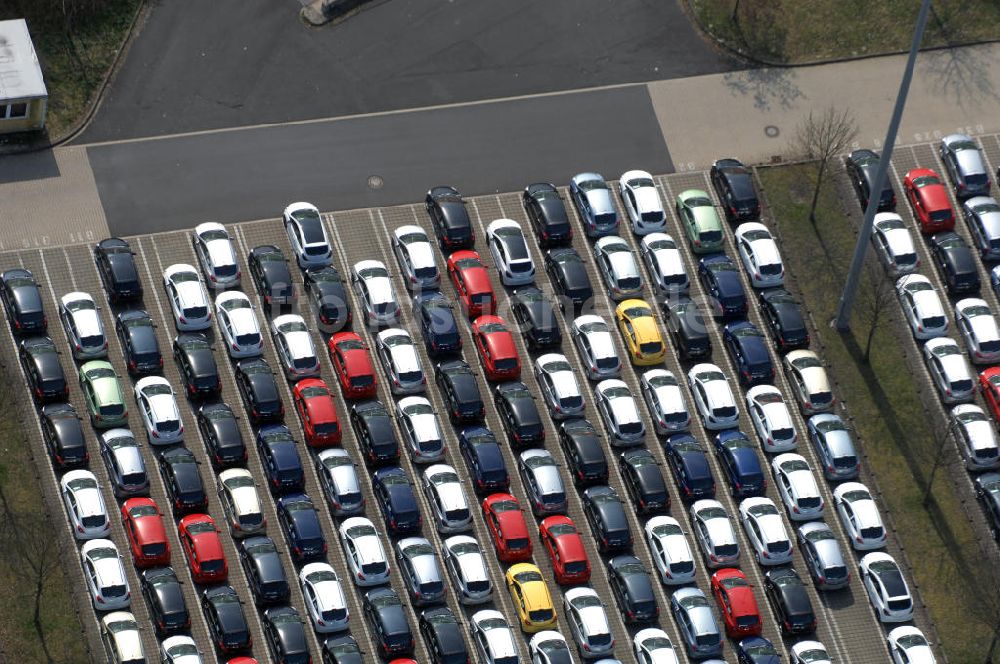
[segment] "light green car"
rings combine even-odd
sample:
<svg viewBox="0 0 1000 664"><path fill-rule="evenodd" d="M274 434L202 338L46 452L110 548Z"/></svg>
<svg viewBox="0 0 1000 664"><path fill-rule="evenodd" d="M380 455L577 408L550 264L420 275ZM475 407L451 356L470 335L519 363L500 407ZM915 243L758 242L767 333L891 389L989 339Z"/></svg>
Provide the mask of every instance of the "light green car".
<svg viewBox="0 0 1000 664"><path fill-rule="evenodd" d="M84 363L79 370L79 382L84 395L91 423L96 428L106 429L125 425L127 421L127 409L116 372L109 362L101 360Z"/></svg>
<svg viewBox="0 0 1000 664"><path fill-rule="evenodd" d="M709 195L703 190L692 189L681 192L676 199L676 210L683 226L692 250L695 254L700 254L723 251L723 231L721 222Z"/></svg>

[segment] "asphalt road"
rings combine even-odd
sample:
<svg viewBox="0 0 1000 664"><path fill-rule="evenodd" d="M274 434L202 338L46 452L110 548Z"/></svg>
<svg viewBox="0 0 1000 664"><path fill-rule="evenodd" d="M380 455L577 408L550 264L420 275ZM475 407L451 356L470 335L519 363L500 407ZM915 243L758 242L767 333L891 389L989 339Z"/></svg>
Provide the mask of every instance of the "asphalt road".
<svg viewBox="0 0 1000 664"><path fill-rule="evenodd" d="M157 3L108 91L94 121L77 142L89 142L366 113L624 83L693 76L730 70L741 66L719 54L696 34L678 0L507 0L499 3L470 0L391 0L361 13L341 25L307 29L297 17L300 3L295 0L247 3L242 0L172 0Z"/></svg>

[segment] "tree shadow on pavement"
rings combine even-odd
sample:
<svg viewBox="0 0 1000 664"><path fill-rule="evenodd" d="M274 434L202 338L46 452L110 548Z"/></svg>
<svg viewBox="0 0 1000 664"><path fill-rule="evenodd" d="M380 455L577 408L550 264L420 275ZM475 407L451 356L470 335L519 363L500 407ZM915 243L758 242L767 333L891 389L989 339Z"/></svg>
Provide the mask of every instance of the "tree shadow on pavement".
<svg viewBox="0 0 1000 664"><path fill-rule="evenodd" d="M786 109L792 109L798 100L807 98L796 83L797 74L793 68L765 68L726 73L723 77L724 83L734 95L749 96L753 98L755 109L768 111L775 107Z"/></svg>
<svg viewBox="0 0 1000 664"><path fill-rule="evenodd" d="M924 75L931 79L935 92L963 108L970 104L977 104L985 100L1000 100L989 73L994 64L991 49L987 46L971 46L950 48L924 53Z"/></svg>

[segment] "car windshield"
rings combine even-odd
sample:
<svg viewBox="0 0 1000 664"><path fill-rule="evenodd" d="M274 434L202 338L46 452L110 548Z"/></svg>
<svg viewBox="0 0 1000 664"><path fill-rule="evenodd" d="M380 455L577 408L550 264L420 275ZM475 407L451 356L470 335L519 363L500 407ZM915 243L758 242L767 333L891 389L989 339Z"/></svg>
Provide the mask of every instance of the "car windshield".
<svg viewBox="0 0 1000 664"><path fill-rule="evenodd" d="M744 326L742 327L737 327L731 330L732 335L738 337L763 337L763 334L755 328L748 326Z"/></svg>
<svg viewBox="0 0 1000 664"><path fill-rule="evenodd" d="M526 570L528 571L521 572L514 575L514 579L520 583L539 582L544 581L541 575L538 571L532 570Z"/></svg>
<svg viewBox="0 0 1000 664"><path fill-rule="evenodd" d="M644 450L638 453L633 454L628 458L628 462L631 466L638 467L657 464L656 460L653 457L648 451Z"/></svg>
<svg viewBox="0 0 1000 664"><path fill-rule="evenodd" d="M984 413L978 410L976 411L968 411L955 415L959 422L966 424L977 422L985 422L989 420Z"/></svg>
<svg viewBox="0 0 1000 664"><path fill-rule="evenodd" d="M85 489L94 489L98 488L97 482L92 478L76 478L67 483L68 488L73 492Z"/></svg>
<svg viewBox="0 0 1000 664"><path fill-rule="evenodd" d="M427 542L421 542L423 543L413 544L402 550L409 557L430 556L434 555L434 548Z"/></svg>
<svg viewBox="0 0 1000 664"><path fill-rule="evenodd" d="M106 623L109 631L116 634L128 631L137 631L138 629L137 623L133 620L117 620L115 621Z"/></svg>
<svg viewBox="0 0 1000 664"><path fill-rule="evenodd" d="M695 379L701 382L721 381L725 381L725 375L720 371L702 371L695 374Z"/></svg>
<svg viewBox="0 0 1000 664"><path fill-rule="evenodd" d="M180 347L186 350L200 350L209 349L210 347L209 343L205 340L196 338L192 339L189 338L179 342Z"/></svg>
<svg viewBox="0 0 1000 664"><path fill-rule="evenodd" d="M86 376L89 380L96 380L104 378L115 378L116 376L114 370L106 367L99 367L87 371Z"/></svg>
<svg viewBox="0 0 1000 664"><path fill-rule="evenodd" d="M459 482L458 476L455 472L449 471L443 471L435 474L428 479L436 486L439 486L449 484L455 484Z"/></svg>
<svg viewBox="0 0 1000 664"><path fill-rule="evenodd" d="M656 375L648 379L648 384L654 389L658 389L663 387L676 386L678 385L676 378L671 375Z"/></svg>
<svg viewBox="0 0 1000 664"><path fill-rule="evenodd" d="M502 394L512 401L531 398L532 396L530 391L523 387L519 387L517 388L507 389L503 390Z"/></svg>
<svg viewBox="0 0 1000 664"><path fill-rule="evenodd" d="M602 393L609 399L625 398L630 397L630 392L627 387L617 386L611 386L604 389Z"/></svg>
<svg viewBox="0 0 1000 664"><path fill-rule="evenodd" d="M706 262L705 264L706 268L713 273L724 272L733 272L737 271L736 265L727 260L728 261Z"/></svg>
<svg viewBox="0 0 1000 664"><path fill-rule="evenodd" d="M238 297L234 297L220 303L220 306L227 311L232 311L240 309L252 309L252 306L249 301Z"/></svg>
<svg viewBox="0 0 1000 664"><path fill-rule="evenodd" d="M936 356L943 357L951 355L960 355L962 354L957 345L953 343L943 343L934 347L932 351Z"/></svg>
<svg viewBox="0 0 1000 664"><path fill-rule="evenodd" d="M962 309L962 313L967 316L970 317L986 315L987 316L991 315L991 311L987 306L981 305L971 305Z"/></svg>
<svg viewBox="0 0 1000 664"><path fill-rule="evenodd" d="M661 524L652 528L652 534L657 537L664 537L678 535L682 535L683 532L679 525L677 525L670 523L672 524Z"/></svg>
<svg viewBox="0 0 1000 664"><path fill-rule="evenodd" d="M580 326L581 331L586 334L605 332L609 331L607 324L602 321L597 322L589 322Z"/></svg>
<svg viewBox="0 0 1000 664"><path fill-rule="evenodd" d="M785 462L780 465L781 468L784 472L789 473L803 471L809 471L809 466L804 460L798 459L793 459Z"/></svg>
<svg viewBox="0 0 1000 664"><path fill-rule="evenodd" d="M532 456L525 459L524 463L528 468L533 469L549 466L554 466L555 463L552 457L547 454L543 455Z"/></svg>
<svg viewBox="0 0 1000 664"><path fill-rule="evenodd" d="M923 175L925 176L920 176L913 179L913 185L919 188L931 185L940 185L941 183L940 179L935 176L931 175Z"/></svg>
<svg viewBox="0 0 1000 664"><path fill-rule="evenodd" d="M169 385L161 383L156 383L151 385L147 386L142 389L143 394L149 396L172 395L172 390Z"/></svg>
<svg viewBox="0 0 1000 664"><path fill-rule="evenodd" d="M690 207L712 207L713 205L712 201L708 198L701 196L692 196L684 199L684 204Z"/></svg>
<svg viewBox="0 0 1000 664"><path fill-rule="evenodd" d="M307 332L308 328L302 320L290 320L292 321L283 322L278 328L279 331L283 333L300 332Z"/></svg>
<svg viewBox="0 0 1000 664"><path fill-rule="evenodd" d="M216 529L214 523L206 521L198 521L187 525L186 530L193 535L215 532Z"/></svg>
<svg viewBox="0 0 1000 664"><path fill-rule="evenodd" d="M777 653L773 646L769 643L764 642L762 643L755 643L748 646L744 646L744 650L753 657L777 656Z"/></svg>
<svg viewBox="0 0 1000 664"><path fill-rule="evenodd" d="M480 332L484 334L489 334L499 332L506 332L507 330L505 326L500 323L493 322L491 323L485 323L479 327Z"/></svg>
<svg viewBox="0 0 1000 664"><path fill-rule="evenodd" d="M470 554L479 554L480 552L478 545L473 542L460 542L449 546L450 551L455 555L460 556Z"/></svg>
<svg viewBox="0 0 1000 664"><path fill-rule="evenodd" d="M727 519L727 514L723 508L716 506L712 506L710 507L706 507L698 511L697 514L700 519L707 521L717 519Z"/></svg>
<svg viewBox="0 0 1000 664"><path fill-rule="evenodd" d="M346 533L350 538L355 539L362 537L373 536L377 536L377 533L373 526L368 524L353 526L347 529Z"/></svg>
<svg viewBox="0 0 1000 664"><path fill-rule="evenodd" d="M772 504L757 504L748 508L747 511L750 515L757 518L769 515L778 515L779 513L775 506Z"/></svg>
<svg viewBox="0 0 1000 664"><path fill-rule="evenodd" d="M173 657L196 656L200 654L197 646L192 643L182 643L177 645L173 646L168 649L168 654Z"/></svg>
<svg viewBox="0 0 1000 664"><path fill-rule="evenodd" d="M761 229L754 229L743 232L743 238L750 242L755 242L753 241L771 239L771 235L768 231Z"/></svg>
<svg viewBox="0 0 1000 664"><path fill-rule="evenodd" d="M111 547L99 547L88 550L88 557L93 560L112 559L116 559L118 555L117 551Z"/></svg>
<svg viewBox="0 0 1000 664"><path fill-rule="evenodd" d="M624 313L628 318L648 317L652 317L652 312L648 307L640 306L626 308Z"/></svg>
<svg viewBox="0 0 1000 664"><path fill-rule="evenodd" d="M679 604L686 609L690 609L700 607L708 607L709 603L705 597L700 595L692 595L680 599Z"/></svg>
<svg viewBox="0 0 1000 664"><path fill-rule="evenodd" d="M810 356L805 356L794 359L791 363L798 369L817 368L822 368L822 364L816 357Z"/></svg>
<svg viewBox="0 0 1000 664"><path fill-rule="evenodd" d="M90 310L96 310L96 306L94 302L88 299L81 299L83 298L66 303L65 305L66 309L71 312L76 312Z"/></svg>
<svg viewBox="0 0 1000 664"><path fill-rule="evenodd" d="M359 277L365 280L376 278L388 278L388 272L384 267L379 266L375 267L368 267L360 269L358 272Z"/></svg>

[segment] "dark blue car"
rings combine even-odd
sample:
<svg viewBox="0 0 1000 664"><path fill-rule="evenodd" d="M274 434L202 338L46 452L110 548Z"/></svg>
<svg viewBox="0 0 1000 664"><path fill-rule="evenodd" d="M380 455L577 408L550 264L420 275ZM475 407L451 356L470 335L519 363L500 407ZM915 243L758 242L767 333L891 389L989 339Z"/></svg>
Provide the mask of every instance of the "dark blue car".
<svg viewBox="0 0 1000 664"><path fill-rule="evenodd" d="M422 519L412 485L405 471L398 467L386 467L378 470L373 474L372 489L387 529L391 536L399 536L418 532L422 524Z"/></svg>
<svg viewBox="0 0 1000 664"><path fill-rule="evenodd" d="M756 451L756 445L742 432L736 429L721 431L714 439L715 451L733 496L738 499L764 495L766 488L766 479Z"/></svg>
<svg viewBox="0 0 1000 664"><path fill-rule="evenodd" d="M322 532L319 516L311 499L303 493L293 493L279 497L276 507L279 524L291 548L294 559L299 562L316 559L324 555L328 548Z"/></svg>
<svg viewBox="0 0 1000 664"><path fill-rule="evenodd" d="M510 483L508 473L500 447L492 431L482 426L473 426L461 430L459 434L459 449L472 477L477 493L490 493L507 491Z"/></svg>
<svg viewBox="0 0 1000 664"><path fill-rule="evenodd" d="M419 323L428 354L432 357L460 351L462 346L462 341L450 301L439 291L420 292L413 297L412 303L414 317Z"/></svg>
<svg viewBox="0 0 1000 664"><path fill-rule="evenodd" d="M711 473L708 458L698 441L689 433L684 432L668 437L664 443L664 451L682 497L686 501L692 501L715 496L715 480Z"/></svg>
<svg viewBox="0 0 1000 664"><path fill-rule="evenodd" d="M755 636L741 640L736 644L735 648L738 664L780 664L781 660L779 655L771 642L761 637Z"/></svg>
<svg viewBox="0 0 1000 664"><path fill-rule="evenodd" d="M698 277L706 293L709 297L715 316L725 320L735 319L745 317L747 312L747 301L741 281L738 267L727 255L719 253L706 256L700 259L698 267Z"/></svg>
<svg viewBox="0 0 1000 664"><path fill-rule="evenodd" d="M738 321L726 324L723 328L723 339L724 345L738 372L741 384L748 386L774 382L774 369L768 350L768 342L763 333L754 325L746 321Z"/></svg>
<svg viewBox="0 0 1000 664"><path fill-rule="evenodd" d="M270 487L274 493L281 494L304 490L304 473L296 442L288 428L284 424L262 426L258 431L256 439L262 465Z"/></svg>

